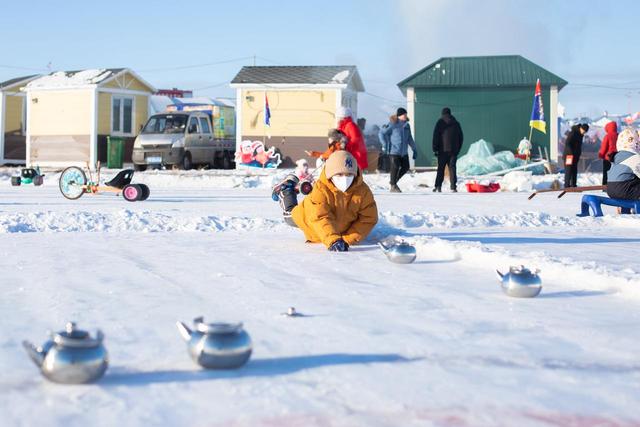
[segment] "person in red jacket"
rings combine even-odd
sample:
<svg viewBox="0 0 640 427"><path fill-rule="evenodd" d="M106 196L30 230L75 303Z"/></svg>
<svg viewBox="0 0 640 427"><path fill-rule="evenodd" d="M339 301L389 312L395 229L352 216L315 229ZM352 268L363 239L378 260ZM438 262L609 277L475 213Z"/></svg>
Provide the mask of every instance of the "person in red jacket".
<svg viewBox="0 0 640 427"><path fill-rule="evenodd" d="M616 146L618 135L616 122L611 121L605 125L605 130L606 134L602 141L598 156L603 160L603 172L602 185L607 185L607 172L610 170L611 166L612 155L617 151Z"/></svg>
<svg viewBox="0 0 640 427"><path fill-rule="evenodd" d="M339 107L336 113L336 117L339 121L337 129L344 133L348 139L346 147L346 151L350 152L357 161L359 169L363 172L368 166L367 155L367 151L363 135L360 129L351 117L351 110L346 107Z"/></svg>

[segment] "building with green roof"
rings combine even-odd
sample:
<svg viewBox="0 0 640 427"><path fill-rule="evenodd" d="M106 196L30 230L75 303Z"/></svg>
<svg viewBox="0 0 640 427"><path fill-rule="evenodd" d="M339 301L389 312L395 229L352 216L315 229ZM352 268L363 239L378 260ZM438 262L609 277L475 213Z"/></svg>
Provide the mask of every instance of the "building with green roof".
<svg viewBox="0 0 640 427"><path fill-rule="evenodd" d="M534 130L532 141L536 153L539 147L548 150L551 159L557 159L558 123L557 107L559 91L567 85L567 81L519 55L500 56L448 57L441 58L403 80L397 84L407 99L407 107L419 153L416 167L436 165L432 150L433 129L443 107L449 107L462 126L465 141L461 153L466 153L470 144L482 138L494 144L496 151L505 150L515 151L520 140L529 134L529 126L536 80L541 79L547 134Z"/></svg>

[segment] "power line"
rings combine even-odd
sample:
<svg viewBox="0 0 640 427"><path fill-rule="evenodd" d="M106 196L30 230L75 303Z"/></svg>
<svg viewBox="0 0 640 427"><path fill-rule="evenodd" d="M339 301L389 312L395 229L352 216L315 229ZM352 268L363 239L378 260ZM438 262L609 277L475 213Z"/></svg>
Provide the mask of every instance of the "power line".
<svg viewBox="0 0 640 427"><path fill-rule="evenodd" d="M169 71L176 70L197 68L201 68L229 63L244 61L253 58L253 56L244 57L226 60L207 63L196 64L179 66L160 68L150 69L142 69L138 71L142 72L148 72Z"/></svg>
<svg viewBox="0 0 640 427"><path fill-rule="evenodd" d="M214 84L198 88L193 89L194 91L198 91L208 89L219 87L230 83L230 80L227 80Z"/></svg>
<svg viewBox="0 0 640 427"><path fill-rule="evenodd" d="M395 100L378 95L366 91L362 92L362 93L372 97L375 98L398 104L402 104L406 103L406 100Z"/></svg>
<svg viewBox="0 0 640 427"><path fill-rule="evenodd" d="M629 91L640 90L640 87L624 87L604 85L599 84L579 83L570 83L567 87L576 86L579 88L598 88L616 90L624 90Z"/></svg>

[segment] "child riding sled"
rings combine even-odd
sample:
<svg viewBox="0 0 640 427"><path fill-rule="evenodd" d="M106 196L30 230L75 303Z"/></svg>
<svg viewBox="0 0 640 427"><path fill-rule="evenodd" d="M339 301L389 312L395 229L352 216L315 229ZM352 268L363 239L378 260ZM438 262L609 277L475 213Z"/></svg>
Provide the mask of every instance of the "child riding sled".
<svg viewBox="0 0 640 427"><path fill-rule="evenodd" d="M295 190L298 178L293 174L288 176L286 181L287 185L283 185L279 195L285 216L289 215L297 227L302 230L307 241L313 243L322 243L331 251L343 252L348 250L350 246L358 243L365 239L377 222L378 216L377 207L371 191L363 179L362 174L359 170L355 159L348 151L336 151L328 157L323 170L311 193L298 205Z"/></svg>

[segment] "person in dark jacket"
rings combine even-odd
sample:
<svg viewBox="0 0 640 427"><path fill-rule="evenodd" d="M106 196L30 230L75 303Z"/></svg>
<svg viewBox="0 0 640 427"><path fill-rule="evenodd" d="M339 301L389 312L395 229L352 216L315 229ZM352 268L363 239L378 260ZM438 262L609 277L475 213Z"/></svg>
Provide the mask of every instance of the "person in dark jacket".
<svg viewBox="0 0 640 427"><path fill-rule="evenodd" d="M607 185L607 173L611 167L611 160L613 156L617 151L616 146L618 135L616 122L610 121L612 122L607 123L604 128L606 133L602 141L600 150L598 154L599 158L603 160L603 172L602 185Z"/></svg>
<svg viewBox="0 0 640 427"><path fill-rule="evenodd" d="M565 167L565 181L564 188L577 187L577 179L578 163L581 155L583 139L589 128L588 124L574 124L566 138L563 156L563 160Z"/></svg>
<svg viewBox="0 0 640 427"><path fill-rule="evenodd" d="M611 168L608 172L607 194L612 198L619 199L636 200L640 200L640 136L634 128L625 128L619 135L616 144L617 153L613 155Z"/></svg>
<svg viewBox="0 0 640 427"><path fill-rule="evenodd" d="M463 144L463 133L460 124L452 114L449 107L443 108L441 117L437 122L434 129L432 146L434 154L438 160L438 166L434 190L434 192L440 192L444 178L445 167L449 166L450 182L451 190L457 193L457 182L456 165L458 156Z"/></svg>
<svg viewBox="0 0 640 427"><path fill-rule="evenodd" d="M417 148L413 139L407 115L407 111L403 108L398 108L396 114L397 120L395 123L391 122L380 130L379 134L379 138L382 142L388 138L389 144L390 174L390 192L401 192L397 184L400 179L407 173L410 167L408 152L408 146L413 150L413 159L417 159Z"/></svg>

